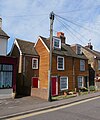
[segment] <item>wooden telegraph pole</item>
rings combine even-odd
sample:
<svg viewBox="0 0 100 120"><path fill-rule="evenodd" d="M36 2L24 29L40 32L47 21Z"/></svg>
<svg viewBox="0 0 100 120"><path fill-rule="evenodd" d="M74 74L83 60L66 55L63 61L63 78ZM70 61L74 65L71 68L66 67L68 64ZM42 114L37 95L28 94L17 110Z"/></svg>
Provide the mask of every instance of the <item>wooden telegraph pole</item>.
<svg viewBox="0 0 100 120"><path fill-rule="evenodd" d="M54 13L52 11L50 14L50 59L49 57L50 60L49 71L48 75L49 73L48 84L48 101L52 101L51 94L51 78L52 64L52 46L53 32L53 27L54 17Z"/></svg>

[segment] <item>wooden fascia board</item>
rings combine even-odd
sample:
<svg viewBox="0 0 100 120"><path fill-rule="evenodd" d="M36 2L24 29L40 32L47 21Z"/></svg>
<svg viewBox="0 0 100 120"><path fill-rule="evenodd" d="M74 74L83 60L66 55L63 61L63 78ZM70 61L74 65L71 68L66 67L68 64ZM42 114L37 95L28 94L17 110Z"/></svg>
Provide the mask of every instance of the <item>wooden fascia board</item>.
<svg viewBox="0 0 100 120"><path fill-rule="evenodd" d="M34 46L35 47L38 41L39 39L45 47L48 52L50 52L50 51L44 42L41 37L38 37L38 39Z"/></svg>
<svg viewBox="0 0 100 120"><path fill-rule="evenodd" d="M22 52L16 39L15 38L14 44L17 46L20 53L21 56L22 54Z"/></svg>

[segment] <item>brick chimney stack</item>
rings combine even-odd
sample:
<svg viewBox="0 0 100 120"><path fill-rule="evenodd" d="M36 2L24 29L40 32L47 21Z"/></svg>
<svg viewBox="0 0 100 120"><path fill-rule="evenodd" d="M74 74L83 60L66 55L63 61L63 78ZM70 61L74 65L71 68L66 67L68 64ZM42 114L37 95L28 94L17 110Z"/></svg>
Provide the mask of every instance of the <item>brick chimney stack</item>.
<svg viewBox="0 0 100 120"><path fill-rule="evenodd" d="M2 18L0 18L0 27L2 30Z"/></svg>
<svg viewBox="0 0 100 120"><path fill-rule="evenodd" d="M65 43L65 39L66 39L63 32L57 32L57 38L58 36L61 40L61 43Z"/></svg>
<svg viewBox="0 0 100 120"><path fill-rule="evenodd" d="M93 45L92 47L91 43L92 42L88 43L87 47L86 45L85 47L90 49L93 50Z"/></svg>

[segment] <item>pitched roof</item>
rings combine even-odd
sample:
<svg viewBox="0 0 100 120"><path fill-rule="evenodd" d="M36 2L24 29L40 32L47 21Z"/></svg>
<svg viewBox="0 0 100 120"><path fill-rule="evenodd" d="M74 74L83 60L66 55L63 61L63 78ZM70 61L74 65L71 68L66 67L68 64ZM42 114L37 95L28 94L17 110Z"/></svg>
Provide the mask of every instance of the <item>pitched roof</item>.
<svg viewBox="0 0 100 120"><path fill-rule="evenodd" d="M4 31L0 28L0 36L2 36L10 38Z"/></svg>
<svg viewBox="0 0 100 120"><path fill-rule="evenodd" d="M98 51L96 51L92 49L85 47L82 48L84 49L91 53L95 56L100 59L100 52Z"/></svg>
<svg viewBox="0 0 100 120"><path fill-rule="evenodd" d="M83 59L87 59L86 56L82 55L78 55L74 52L70 46L70 45L62 43L61 45L61 49L53 49L53 54L56 54L66 56L74 57ZM40 36L41 38L48 48L49 50L50 48L50 40L51 39Z"/></svg>
<svg viewBox="0 0 100 120"><path fill-rule="evenodd" d="M37 57L38 54L35 49L34 46L35 43L23 40L16 38L16 40L19 46L22 53L25 54L32 55L36 55Z"/></svg>

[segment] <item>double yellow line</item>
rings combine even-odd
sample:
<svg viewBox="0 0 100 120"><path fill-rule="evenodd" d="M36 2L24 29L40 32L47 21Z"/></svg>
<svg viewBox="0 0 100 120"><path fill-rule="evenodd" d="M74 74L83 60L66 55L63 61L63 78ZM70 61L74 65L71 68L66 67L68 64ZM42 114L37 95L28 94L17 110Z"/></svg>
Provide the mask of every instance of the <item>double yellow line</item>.
<svg viewBox="0 0 100 120"><path fill-rule="evenodd" d="M39 111L40 112L35 112L23 115L15 117L9 118L11 119L5 119L8 120L18 120L23 119L29 117L38 115L46 113L55 111L61 109L70 107L76 105L90 101L100 98L100 96L97 97L88 99L81 101L73 103L66 105L58 107L45 110Z"/></svg>

